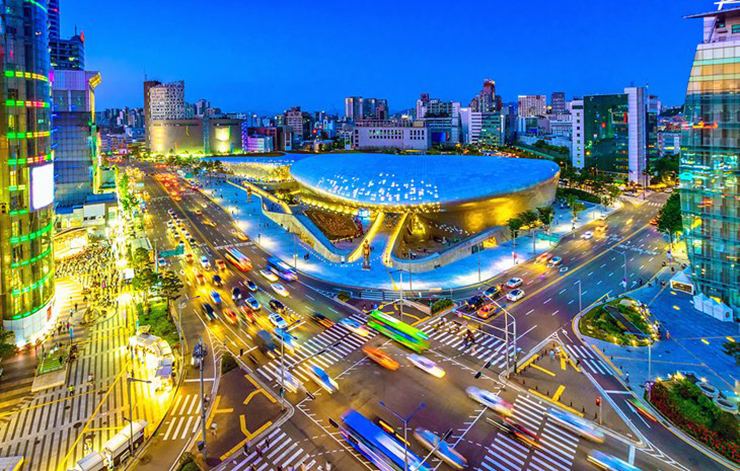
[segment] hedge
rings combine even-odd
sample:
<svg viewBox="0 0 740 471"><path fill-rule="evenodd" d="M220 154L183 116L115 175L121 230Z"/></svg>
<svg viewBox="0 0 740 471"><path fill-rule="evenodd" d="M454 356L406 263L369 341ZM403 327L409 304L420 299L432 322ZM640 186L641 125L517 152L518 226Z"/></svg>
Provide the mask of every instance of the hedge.
<svg viewBox="0 0 740 471"><path fill-rule="evenodd" d="M557 188L556 193L557 198L565 199L569 195L574 195L578 200L593 203L599 204L600 200L598 196L583 190L572 188Z"/></svg>
<svg viewBox="0 0 740 471"><path fill-rule="evenodd" d="M453 301L451 299L445 298L446 299L441 299L437 301L432 305L431 310L432 314L434 314L454 305Z"/></svg>
<svg viewBox="0 0 740 471"><path fill-rule="evenodd" d="M174 349L179 343L179 337L176 325L167 313L167 306L166 302L151 302L149 312L142 312L139 316L139 325L149 325L151 334L158 336L165 340Z"/></svg>
<svg viewBox="0 0 740 471"><path fill-rule="evenodd" d="M701 392L700 388L688 379L655 383L649 397L651 403L666 417L674 424L690 435L729 459L740 463L740 428L736 417L729 413L723 411Z"/></svg>

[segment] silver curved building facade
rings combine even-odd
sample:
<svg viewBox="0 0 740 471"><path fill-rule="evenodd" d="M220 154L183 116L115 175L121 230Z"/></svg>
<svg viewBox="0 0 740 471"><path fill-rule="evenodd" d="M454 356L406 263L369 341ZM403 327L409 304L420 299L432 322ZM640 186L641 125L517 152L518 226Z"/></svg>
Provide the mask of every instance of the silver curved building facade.
<svg viewBox="0 0 740 471"><path fill-rule="evenodd" d="M560 171L556 163L545 160L520 159L486 156L454 156L363 154L328 154L297 161L291 168L291 176L300 184L302 196L308 201L324 201L341 206L393 213L417 213L428 219L462 228L472 233L494 226L504 226L509 219L526 210L551 204L554 199Z"/></svg>

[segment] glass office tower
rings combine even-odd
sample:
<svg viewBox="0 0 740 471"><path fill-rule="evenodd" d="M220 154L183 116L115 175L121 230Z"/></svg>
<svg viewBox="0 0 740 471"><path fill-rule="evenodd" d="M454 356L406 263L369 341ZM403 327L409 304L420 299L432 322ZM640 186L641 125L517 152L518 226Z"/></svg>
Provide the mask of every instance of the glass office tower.
<svg viewBox="0 0 740 471"><path fill-rule="evenodd" d="M680 166L680 190L685 239L694 282L700 292L733 308L736 320L740 314L740 197L738 156L740 152L740 8L689 16L688 18L700 18L704 21L703 40L697 47L689 81L685 105L685 122L683 127Z"/></svg>
<svg viewBox="0 0 740 471"><path fill-rule="evenodd" d="M54 187L50 129L50 88L46 1L5 0L0 15L3 46L0 53L3 68L0 107L0 229L0 311L5 329L15 331L17 344L25 344L33 341L44 333L53 320L54 272L52 237Z"/></svg>

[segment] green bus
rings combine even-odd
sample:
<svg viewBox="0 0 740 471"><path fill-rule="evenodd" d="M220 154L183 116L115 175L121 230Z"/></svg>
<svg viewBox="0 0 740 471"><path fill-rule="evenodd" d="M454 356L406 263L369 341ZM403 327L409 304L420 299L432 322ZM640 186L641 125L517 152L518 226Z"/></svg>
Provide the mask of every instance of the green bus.
<svg viewBox="0 0 740 471"><path fill-rule="evenodd" d="M429 348L429 337L423 332L397 319L378 310L371 312L367 326L392 339L418 353L422 352Z"/></svg>

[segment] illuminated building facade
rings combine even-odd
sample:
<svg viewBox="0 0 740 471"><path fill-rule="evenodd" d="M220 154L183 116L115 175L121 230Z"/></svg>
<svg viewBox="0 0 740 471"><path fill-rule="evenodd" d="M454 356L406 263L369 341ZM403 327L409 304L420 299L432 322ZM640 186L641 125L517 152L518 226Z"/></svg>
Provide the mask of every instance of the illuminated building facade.
<svg viewBox="0 0 740 471"><path fill-rule="evenodd" d="M689 81L684 109L680 164L680 190L685 239L693 280L699 292L708 297L720 301L733 310L736 320L740 315L740 168L738 162L740 151L740 81L736 72L740 67L740 7L689 16L703 19L703 40L697 47Z"/></svg>
<svg viewBox="0 0 740 471"><path fill-rule="evenodd" d="M39 338L55 320L52 307L54 296L54 266L52 237L54 190L50 127L51 84L49 74L49 62L46 7L40 3L18 0L6 0L0 13L3 46L0 53L3 66L2 87L3 98L0 102L0 132L4 136L0 141L0 310L3 320L3 329L14 331L16 343L21 345L32 342Z"/></svg>

